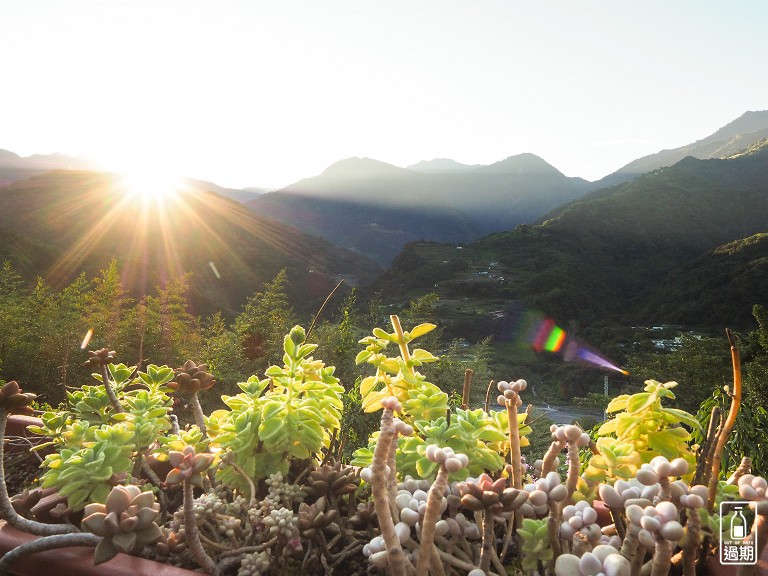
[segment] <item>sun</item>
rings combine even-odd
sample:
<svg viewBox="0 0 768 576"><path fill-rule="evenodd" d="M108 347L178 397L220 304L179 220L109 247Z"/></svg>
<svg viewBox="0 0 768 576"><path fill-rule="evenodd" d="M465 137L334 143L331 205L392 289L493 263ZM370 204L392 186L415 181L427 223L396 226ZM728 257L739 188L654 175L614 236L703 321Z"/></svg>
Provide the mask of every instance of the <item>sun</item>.
<svg viewBox="0 0 768 576"><path fill-rule="evenodd" d="M146 204L152 204L161 205L174 198L184 186L180 178L161 169L142 167L121 171L121 182L128 199L140 201Z"/></svg>

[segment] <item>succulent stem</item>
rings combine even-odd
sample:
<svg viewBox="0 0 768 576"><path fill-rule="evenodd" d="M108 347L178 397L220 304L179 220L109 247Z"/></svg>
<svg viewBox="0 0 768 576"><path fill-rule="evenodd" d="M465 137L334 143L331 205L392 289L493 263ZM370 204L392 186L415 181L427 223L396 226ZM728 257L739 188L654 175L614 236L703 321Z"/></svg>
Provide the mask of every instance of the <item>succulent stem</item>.
<svg viewBox="0 0 768 576"><path fill-rule="evenodd" d="M686 536L682 551L683 567L683 576L696 576L696 562L699 546L701 521L698 510L694 509L687 509Z"/></svg>
<svg viewBox="0 0 768 576"><path fill-rule="evenodd" d="M396 435L391 408L385 407L382 413L380 434L376 443L373 456L371 485L375 511L379 522L379 526L387 548L388 556L389 573L395 576L405 576L406 572L404 554L395 530L391 512L388 486L387 463L392 442L396 439Z"/></svg>
<svg viewBox="0 0 768 576"><path fill-rule="evenodd" d="M435 480L428 493L427 503L424 517L422 523L422 529L420 541L420 551L417 562L416 571L416 576L426 576L431 561L434 544L435 529L435 525L440 515L440 510L444 493L447 487L449 474L444 465L441 465L438 472Z"/></svg>
<svg viewBox="0 0 768 576"><path fill-rule="evenodd" d="M565 442L558 440L554 440L545 455L543 460L541 472L541 477L545 477L547 473L552 472L555 468L554 463L558 455L565 448Z"/></svg>
<svg viewBox="0 0 768 576"><path fill-rule="evenodd" d="M750 534L748 538L751 543L756 537L757 541L756 559L760 559L765 548L768 537L768 508L768 503L764 500L756 503L756 510L754 523ZM756 573L757 563L752 565L746 565L740 566L737 576L751 576Z"/></svg>
<svg viewBox="0 0 768 576"><path fill-rule="evenodd" d="M568 466L567 470L566 486L568 494L568 498L571 499L576 489L579 477L580 468L579 453L579 447L576 441L569 441L568 444L567 458Z"/></svg>
<svg viewBox="0 0 768 576"><path fill-rule="evenodd" d="M70 524L46 524L30 520L19 515L13 507L8 494L5 480L4 461L4 453L5 433L8 415L5 408L0 408L0 516L12 526L24 532L41 536L57 535L69 533L75 533L80 532L77 527Z"/></svg>
<svg viewBox="0 0 768 576"><path fill-rule="evenodd" d="M651 576L667 576L669 572L673 548L673 543L660 536L657 536L655 550L651 568Z"/></svg>
<svg viewBox="0 0 768 576"><path fill-rule="evenodd" d="M482 545L480 559L480 569L483 570L487 575L489 570L491 561L491 549L494 543L494 515L488 508L483 512L482 529L483 527L482 538Z"/></svg>
<svg viewBox="0 0 768 576"><path fill-rule="evenodd" d="M190 404L192 408L193 413L195 422L198 427L204 436L208 435L207 434L205 423L205 418L200 402L197 391L192 393L190 400Z"/></svg>
<svg viewBox="0 0 768 576"><path fill-rule="evenodd" d="M515 400L507 399L505 403L508 416L508 425L510 448L510 462L512 466L512 486L517 489L522 489L522 467L517 406Z"/></svg>
<svg viewBox="0 0 768 576"><path fill-rule="evenodd" d="M183 484L183 502L184 518L185 540L188 548L193 558L208 574L215 575L219 574L218 568L212 559L205 551L202 545L194 513L194 503L193 486L189 479L184 479Z"/></svg>
<svg viewBox="0 0 768 576"><path fill-rule="evenodd" d="M391 315L390 318L393 327L398 340L398 344L400 348L401 355L404 361L407 362L410 360L410 354L407 345L405 341L404 335L401 324L397 315Z"/></svg>
<svg viewBox="0 0 768 576"><path fill-rule="evenodd" d="M116 412L120 413L124 412L122 405L117 397L115 392L111 384L108 373L107 366L102 363L101 366L101 373L104 386L108 397L115 411Z"/></svg>
<svg viewBox="0 0 768 576"><path fill-rule="evenodd" d="M742 385L740 357L732 332L728 329L726 332L730 345L733 371L733 390L731 406L727 418L720 431L717 437L717 441L712 458L711 476L709 480L709 489L708 510L711 512L714 506L723 452L726 443L734 426L740 407L742 396Z"/></svg>
<svg viewBox="0 0 768 576"><path fill-rule="evenodd" d="M45 551L72 546L85 546L96 547L101 540L101 537L88 533L74 533L53 535L26 542L18 546L4 555L0 561L0 575L8 574L13 563L26 556Z"/></svg>

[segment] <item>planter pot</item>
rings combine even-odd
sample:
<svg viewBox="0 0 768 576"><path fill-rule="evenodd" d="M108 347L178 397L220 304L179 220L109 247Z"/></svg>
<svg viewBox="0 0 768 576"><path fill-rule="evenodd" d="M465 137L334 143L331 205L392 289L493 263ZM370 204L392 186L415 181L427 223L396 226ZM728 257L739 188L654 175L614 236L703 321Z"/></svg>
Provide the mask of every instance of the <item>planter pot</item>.
<svg viewBox="0 0 768 576"><path fill-rule="evenodd" d="M68 547L43 552L21 559L12 566L10 574L17 576L37 576L48 573L62 576L201 576L198 572L120 553L114 558L98 566L94 566L93 561L94 548L86 547ZM26 542L38 538L15 529L2 522L0 526L0 556Z"/></svg>

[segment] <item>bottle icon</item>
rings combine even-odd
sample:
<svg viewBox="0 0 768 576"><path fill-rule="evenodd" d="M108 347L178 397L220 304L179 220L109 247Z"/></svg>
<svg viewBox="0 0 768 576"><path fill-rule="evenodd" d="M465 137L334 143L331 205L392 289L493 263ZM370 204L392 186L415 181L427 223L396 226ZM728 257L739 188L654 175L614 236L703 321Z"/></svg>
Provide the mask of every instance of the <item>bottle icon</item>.
<svg viewBox="0 0 768 576"><path fill-rule="evenodd" d="M738 539L742 539L746 537L746 529L747 521L742 511L742 507L734 507L734 514L731 519L730 524L730 530L731 538L735 540ZM736 522L740 520L740 524Z"/></svg>

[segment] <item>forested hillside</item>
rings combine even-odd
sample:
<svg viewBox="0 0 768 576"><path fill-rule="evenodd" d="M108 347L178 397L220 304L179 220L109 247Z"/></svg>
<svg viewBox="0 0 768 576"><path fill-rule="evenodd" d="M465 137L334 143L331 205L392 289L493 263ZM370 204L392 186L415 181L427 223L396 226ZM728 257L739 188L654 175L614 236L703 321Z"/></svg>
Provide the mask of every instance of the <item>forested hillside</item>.
<svg viewBox="0 0 768 576"><path fill-rule="evenodd" d="M749 153L722 160L698 160L691 158L618 187L594 193L551 214L543 223L489 236L459 249L432 244L411 244L394 262L380 286L402 295L434 290L450 299L482 297L517 302L543 311L565 323L586 324L609 321L622 324L682 322L703 326L743 325L751 321L751 305L765 301L765 244L762 236L741 240L765 231L768 221L768 146L764 145ZM716 266L720 272L708 274ZM702 296L691 302L697 292Z"/></svg>
<svg viewBox="0 0 768 576"><path fill-rule="evenodd" d="M317 238L308 237L287 226L259 216L238 203L198 188L182 187L162 198L144 197L129 189L116 175L94 172L59 171L46 174L0 188L0 231L8 240L0 244L0 257L10 260L20 273L29 278L40 275L57 288L71 281L82 271L93 276L116 258L122 263L121 272L127 291L138 296L151 292L154 286L190 272L189 297L194 313L211 313L219 310L230 316L237 312L249 294L284 268L288 271L291 298L307 308L317 307L342 276L352 283L370 281L379 271L378 266L369 260Z"/></svg>

